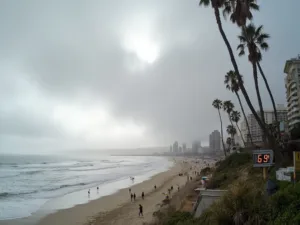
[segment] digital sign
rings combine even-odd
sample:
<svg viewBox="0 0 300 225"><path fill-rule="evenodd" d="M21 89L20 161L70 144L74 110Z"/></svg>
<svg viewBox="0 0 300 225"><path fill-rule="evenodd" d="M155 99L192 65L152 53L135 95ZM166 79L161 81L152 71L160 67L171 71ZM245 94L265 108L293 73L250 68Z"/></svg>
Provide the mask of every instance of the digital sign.
<svg viewBox="0 0 300 225"><path fill-rule="evenodd" d="M272 166L273 162L273 151L271 150L254 150L253 153L253 166L256 167L268 167Z"/></svg>

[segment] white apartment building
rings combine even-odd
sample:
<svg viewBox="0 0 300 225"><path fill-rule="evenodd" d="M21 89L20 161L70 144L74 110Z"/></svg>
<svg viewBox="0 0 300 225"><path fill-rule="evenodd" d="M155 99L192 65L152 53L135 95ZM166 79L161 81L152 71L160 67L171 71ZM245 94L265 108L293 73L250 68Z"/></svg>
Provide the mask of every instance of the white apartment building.
<svg viewBox="0 0 300 225"><path fill-rule="evenodd" d="M253 143L258 144L262 143L262 131L255 118L253 114L249 114L247 117L248 122ZM285 108L283 104L278 104L276 108L277 109L277 113L278 121L281 122L286 122L288 118L287 113L288 115L288 111L286 107ZM275 120L275 115L273 110L265 110L264 112L265 120L266 124L272 124ZM241 125L241 131L245 141L248 143L250 142L250 138L249 138L247 126L245 121L243 121ZM259 110L258 113L259 117L260 115Z"/></svg>
<svg viewBox="0 0 300 225"><path fill-rule="evenodd" d="M286 96L287 101L288 119L288 127L290 131L295 125L300 123L300 97L299 99L300 93L300 55L298 55L298 57L286 61L284 69L284 73L286 74L285 80Z"/></svg>

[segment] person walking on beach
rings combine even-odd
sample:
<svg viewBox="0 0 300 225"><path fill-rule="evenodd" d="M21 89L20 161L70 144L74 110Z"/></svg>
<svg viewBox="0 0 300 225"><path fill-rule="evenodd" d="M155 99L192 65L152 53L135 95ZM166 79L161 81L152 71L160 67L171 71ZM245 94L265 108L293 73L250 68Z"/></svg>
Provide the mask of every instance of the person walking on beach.
<svg viewBox="0 0 300 225"><path fill-rule="evenodd" d="M90 197L90 188L88 191L88 197Z"/></svg>
<svg viewBox="0 0 300 225"><path fill-rule="evenodd" d="M136 199L136 194L134 192L133 196L134 202Z"/></svg>
<svg viewBox="0 0 300 225"><path fill-rule="evenodd" d="M143 216L143 207L140 203L139 205L139 217L142 216Z"/></svg>
<svg viewBox="0 0 300 225"><path fill-rule="evenodd" d="M129 188L129 193L131 193L131 188Z"/></svg>
<svg viewBox="0 0 300 225"><path fill-rule="evenodd" d="M156 188L156 184L154 187L155 191L157 187Z"/></svg>
<svg viewBox="0 0 300 225"><path fill-rule="evenodd" d="M131 203L133 200L133 194L131 192Z"/></svg>
<svg viewBox="0 0 300 225"><path fill-rule="evenodd" d="M141 197L142 195L142 199L144 199L144 193L143 191Z"/></svg>

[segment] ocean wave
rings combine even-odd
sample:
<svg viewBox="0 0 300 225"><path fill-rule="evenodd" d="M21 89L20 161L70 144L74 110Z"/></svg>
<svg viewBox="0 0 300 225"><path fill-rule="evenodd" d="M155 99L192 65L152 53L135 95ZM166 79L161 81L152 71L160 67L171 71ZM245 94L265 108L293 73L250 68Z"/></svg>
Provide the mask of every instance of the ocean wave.
<svg viewBox="0 0 300 225"><path fill-rule="evenodd" d="M25 175L30 175L37 174L43 172L43 170L38 170L34 171L24 171L20 173L20 175L23 174L21 175L27 174Z"/></svg>
<svg viewBox="0 0 300 225"><path fill-rule="evenodd" d="M87 183L82 182L80 183L72 184L68 184L60 185L60 186L47 189L43 189L40 191L53 191L69 187L82 186L87 185Z"/></svg>
<svg viewBox="0 0 300 225"><path fill-rule="evenodd" d="M38 192L36 191L31 191L27 192L4 192L0 193L0 199L8 198L14 196L18 196L32 194Z"/></svg>

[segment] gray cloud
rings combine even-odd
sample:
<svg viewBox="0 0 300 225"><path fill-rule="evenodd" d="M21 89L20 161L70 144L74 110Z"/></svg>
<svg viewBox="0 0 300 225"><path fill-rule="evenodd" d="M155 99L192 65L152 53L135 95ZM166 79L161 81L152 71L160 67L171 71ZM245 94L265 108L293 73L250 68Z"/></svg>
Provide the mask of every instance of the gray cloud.
<svg viewBox="0 0 300 225"><path fill-rule="evenodd" d="M234 95L224 89L223 76L231 67L226 49L218 32L212 10L198 7L198 1L138 1L130 0L118 2L106 1L32 1L23 2L2 1L0 7L0 95L0 124L0 140L4 140L1 149L20 148L14 144L15 140L22 142L29 138L26 146L31 149L42 144L47 138L51 138L51 148L81 146L101 148L116 147L135 147L147 145L166 145L175 140L190 142L197 138L206 141L211 130L219 128L217 113L210 105L214 98L231 99L237 104ZM295 55L293 47L299 39L299 32L293 33L283 26L279 32L276 23L283 24L274 15L283 7L291 7L279 5L280 1L265 1L262 6L262 12L258 14L255 22L266 24L265 28L271 35L271 50L266 54L263 64L278 103L285 103L282 68L285 60ZM128 35L146 37L159 48L158 58L151 65L140 61L135 53L125 48ZM250 65L245 58L238 60L250 95L256 104ZM234 48L237 44L236 35L240 32L230 24L223 25ZM102 121L97 115L104 110L109 114L106 121ZM288 41L289 34L294 36L281 54L282 43ZM97 133L99 126L100 141L91 140L92 133ZM85 117L97 120L99 124L89 130L92 125ZM272 106L265 91L263 96L266 107ZM112 136L105 136L106 130L110 130ZM267 11L271 3L275 11ZM128 129L129 135L125 135L122 129ZM82 137L87 132L91 132L86 139ZM281 36L280 32L285 32L287 36ZM294 22L286 17L286 21Z"/></svg>

